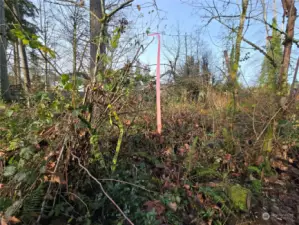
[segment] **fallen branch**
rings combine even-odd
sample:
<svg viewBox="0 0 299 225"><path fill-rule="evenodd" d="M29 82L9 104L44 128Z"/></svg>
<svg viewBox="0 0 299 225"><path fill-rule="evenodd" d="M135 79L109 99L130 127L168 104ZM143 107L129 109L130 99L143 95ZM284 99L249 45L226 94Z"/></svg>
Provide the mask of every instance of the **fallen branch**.
<svg viewBox="0 0 299 225"><path fill-rule="evenodd" d="M129 224L134 225L134 223L127 217L123 211L115 202L104 189L101 182L91 174L89 170L80 163L80 159L72 153L71 154L76 160L77 158L78 164L83 170L85 170L88 175L99 185L101 190L103 193L111 202L123 216L128 222Z"/></svg>
<svg viewBox="0 0 299 225"><path fill-rule="evenodd" d="M262 131L257 138L255 143L257 143L264 133L270 124L271 124L272 120L276 119L275 118L282 109L282 107L280 107L271 118L266 125Z"/></svg>
<svg viewBox="0 0 299 225"><path fill-rule="evenodd" d="M98 180L104 181L108 181L121 183L130 185L146 191L149 192L153 193L157 193L157 192L149 190L142 186L134 184L135 183L132 183L125 181L114 179L100 179Z"/></svg>
<svg viewBox="0 0 299 225"><path fill-rule="evenodd" d="M51 181L48 187L47 191L44 197L41 208L40 213L37 219L36 224L40 224L40 221L41 219L45 208L48 195L52 186L52 182ZM60 161L65 148L66 140L66 138L64 141L58 157L53 173L54 174L55 174L58 168L59 163Z"/></svg>

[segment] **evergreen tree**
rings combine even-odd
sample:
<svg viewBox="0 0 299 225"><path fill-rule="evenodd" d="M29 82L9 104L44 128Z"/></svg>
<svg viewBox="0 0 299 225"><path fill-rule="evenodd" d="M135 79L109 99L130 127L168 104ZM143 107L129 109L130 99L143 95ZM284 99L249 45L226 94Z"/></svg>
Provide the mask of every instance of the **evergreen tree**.
<svg viewBox="0 0 299 225"><path fill-rule="evenodd" d="M37 11L38 12L36 7L31 1L27 0L8 0L10 1L5 1L5 15L7 23L8 35L8 40L13 42L16 41L17 37L16 38L15 33L11 32L13 30L17 28L19 24L20 22L23 30L31 34L36 33L37 31L37 26L29 21L28 18L33 18L37 15ZM16 19L18 16L17 14L16 16L13 10L14 6L18 6L19 17L20 18Z"/></svg>

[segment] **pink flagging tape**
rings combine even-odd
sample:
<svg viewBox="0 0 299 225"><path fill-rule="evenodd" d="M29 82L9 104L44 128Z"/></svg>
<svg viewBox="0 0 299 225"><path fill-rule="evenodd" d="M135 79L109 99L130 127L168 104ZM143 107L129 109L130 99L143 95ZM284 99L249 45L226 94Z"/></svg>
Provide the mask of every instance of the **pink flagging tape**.
<svg viewBox="0 0 299 225"><path fill-rule="evenodd" d="M161 47L160 34L158 33L152 33L154 34L149 34L149 36L157 36L158 40L158 47L157 58L156 75L156 104L157 116L156 114L157 120L157 130L158 134L161 134L162 130L162 126L161 111L161 105L160 88L160 53Z"/></svg>

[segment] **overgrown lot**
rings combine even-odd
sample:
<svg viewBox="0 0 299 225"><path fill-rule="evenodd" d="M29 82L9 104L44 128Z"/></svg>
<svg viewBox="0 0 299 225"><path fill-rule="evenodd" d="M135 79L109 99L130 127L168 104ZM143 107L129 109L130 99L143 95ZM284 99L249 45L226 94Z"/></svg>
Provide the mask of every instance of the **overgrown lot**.
<svg viewBox="0 0 299 225"><path fill-rule="evenodd" d="M131 224L265 224L270 221L264 220L269 213L271 224L295 224L298 220L298 150L298 112L295 105L283 113L268 96L259 90L245 90L239 94L238 110L233 113L229 95L225 95L215 89L209 90L205 100L192 101L176 87L169 87L163 91L163 132L161 136L155 132L155 123L154 96L146 90L128 96L112 105L105 102L109 93L103 99L103 93L95 89L93 105L83 103L80 97L73 98L73 103L59 91L55 91L55 99L50 99L47 93L41 93L35 96L34 104L29 108L19 103L1 106L1 187L0 191L1 199L2 224ZM272 111L277 107L279 112Z"/></svg>

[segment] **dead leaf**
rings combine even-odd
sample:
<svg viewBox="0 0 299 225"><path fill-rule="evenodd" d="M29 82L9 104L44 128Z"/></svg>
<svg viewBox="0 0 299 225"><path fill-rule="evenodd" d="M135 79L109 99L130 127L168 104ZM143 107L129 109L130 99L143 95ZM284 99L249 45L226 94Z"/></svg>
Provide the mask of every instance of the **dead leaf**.
<svg viewBox="0 0 299 225"><path fill-rule="evenodd" d="M277 181L278 177L276 176L273 176L269 177L265 177L264 180L265 183L273 183Z"/></svg>
<svg viewBox="0 0 299 225"><path fill-rule="evenodd" d="M188 190L190 189L190 185L186 184L185 183L184 187L187 191Z"/></svg>
<svg viewBox="0 0 299 225"><path fill-rule="evenodd" d="M186 149L184 148L179 148L178 152L180 156L184 156L186 152Z"/></svg>
<svg viewBox="0 0 299 225"><path fill-rule="evenodd" d="M162 155L166 156L170 156L172 153L173 152L171 147L167 147L169 148L163 149L162 154Z"/></svg>
<svg viewBox="0 0 299 225"><path fill-rule="evenodd" d="M182 126L183 122L182 119L178 119L177 122L179 126Z"/></svg>
<svg viewBox="0 0 299 225"><path fill-rule="evenodd" d="M46 136L50 135L54 132L56 127L54 126L52 126L50 127L46 129L45 128L42 132L41 131L39 135L42 136Z"/></svg>
<svg viewBox="0 0 299 225"><path fill-rule="evenodd" d="M197 199L202 205L204 202L204 197L202 193L198 193L200 194L197 194Z"/></svg>
<svg viewBox="0 0 299 225"><path fill-rule="evenodd" d="M81 138L85 136L86 134L86 130L82 129L79 131L79 137Z"/></svg>
<svg viewBox="0 0 299 225"><path fill-rule="evenodd" d="M123 123L125 124L123 125L130 126L131 124L131 120L127 119L125 119Z"/></svg>
<svg viewBox="0 0 299 225"><path fill-rule="evenodd" d="M284 150L288 150L289 146L288 148L288 145L282 145L282 149Z"/></svg>
<svg viewBox="0 0 299 225"><path fill-rule="evenodd" d="M173 183L166 180L162 188L163 189L172 189L176 187L177 186Z"/></svg>
<svg viewBox="0 0 299 225"><path fill-rule="evenodd" d="M286 166L282 163L284 162L278 161L274 161L274 159L271 163L271 165L272 167L280 169L282 171L287 171L288 170L288 166Z"/></svg>
<svg viewBox="0 0 299 225"><path fill-rule="evenodd" d="M229 161L231 160L231 154L227 154L224 156L224 160Z"/></svg>
<svg viewBox="0 0 299 225"><path fill-rule="evenodd" d="M138 11L141 11L141 7L142 6L138 5L137 6Z"/></svg>
<svg viewBox="0 0 299 225"><path fill-rule="evenodd" d="M139 102L142 102L143 98L142 95L139 94L137 98Z"/></svg>
<svg viewBox="0 0 299 225"><path fill-rule="evenodd" d="M148 115L144 115L143 118L143 120L147 123L145 124L149 125L151 121Z"/></svg>
<svg viewBox="0 0 299 225"><path fill-rule="evenodd" d="M9 218L8 221L9 222L13 224L16 224L21 222L19 219L14 216L13 216Z"/></svg>
<svg viewBox="0 0 299 225"><path fill-rule="evenodd" d="M188 197L192 197L193 193L192 195L192 191L188 190L187 191L187 195Z"/></svg>
<svg viewBox="0 0 299 225"><path fill-rule="evenodd" d="M178 204L174 202L170 202L169 204L168 202L168 207L175 212L176 212L178 207L177 205Z"/></svg>
<svg viewBox="0 0 299 225"><path fill-rule="evenodd" d="M64 179L62 174L57 174L59 173L55 174L54 174L50 176L50 180L49 181L53 183L66 184L66 181Z"/></svg>
<svg viewBox="0 0 299 225"><path fill-rule="evenodd" d="M146 206L146 211L148 211L148 212L153 210L154 209L156 210L154 211L158 214L156 215L162 215L160 214L164 213L165 209L164 205L158 200L153 200L155 201L148 201L144 203L145 208Z"/></svg>
<svg viewBox="0 0 299 225"><path fill-rule="evenodd" d="M47 169L53 169L55 167L56 163L54 162L49 162L47 165Z"/></svg>
<svg viewBox="0 0 299 225"><path fill-rule="evenodd" d="M238 177L242 176L241 175L240 173L231 173L231 176Z"/></svg>
<svg viewBox="0 0 299 225"><path fill-rule="evenodd" d="M188 144L184 144L184 146L187 151L190 150L190 145Z"/></svg>
<svg viewBox="0 0 299 225"><path fill-rule="evenodd" d="M1 225L7 225L7 222L4 217L1 217Z"/></svg>
<svg viewBox="0 0 299 225"><path fill-rule="evenodd" d="M217 187L220 185L214 182L209 182L205 185L209 187Z"/></svg>
<svg viewBox="0 0 299 225"><path fill-rule="evenodd" d="M259 157L258 155L258 159L257 157L255 164L256 166L260 166L264 161L264 157L260 155Z"/></svg>

